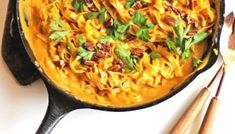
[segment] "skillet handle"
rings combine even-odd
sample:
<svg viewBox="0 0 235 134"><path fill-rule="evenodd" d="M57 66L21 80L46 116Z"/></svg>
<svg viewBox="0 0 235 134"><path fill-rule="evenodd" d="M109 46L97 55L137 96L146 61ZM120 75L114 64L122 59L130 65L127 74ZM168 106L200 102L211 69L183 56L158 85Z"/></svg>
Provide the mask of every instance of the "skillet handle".
<svg viewBox="0 0 235 134"><path fill-rule="evenodd" d="M48 91L49 102L47 110L43 120L40 125L36 133L37 134L50 134L50 133L59 121L70 112L76 109L83 108L85 107L80 103L70 98L49 84L44 80L46 86Z"/></svg>

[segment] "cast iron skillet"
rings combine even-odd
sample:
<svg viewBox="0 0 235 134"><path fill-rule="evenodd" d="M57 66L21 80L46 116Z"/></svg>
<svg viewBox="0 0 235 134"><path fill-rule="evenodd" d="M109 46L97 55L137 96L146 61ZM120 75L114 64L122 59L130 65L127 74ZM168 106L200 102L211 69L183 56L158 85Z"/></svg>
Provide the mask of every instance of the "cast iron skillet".
<svg viewBox="0 0 235 134"><path fill-rule="evenodd" d="M62 90L54 83L53 83L45 73L40 72L42 80L43 80L48 90L49 102L46 114L41 124L36 133L39 134L50 133L57 123L67 114L72 111L76 109L88 108L109 111L117 111L115 112L125 111L136 110L152 106L162 102L173 96L182 90L200 74L212 66L216 61L218 57L219 56L212 52L213 48L219 49L219 44L220 34L223 23L223 17L225 5L224 0L218 0L218 4L215 5L217 10L218 15L215 29L213 31L213 35L209 38L211 38L208 43L212 45L204 55L204 57L208 57L209 55L209 59L207 63L203 68L199 70L181 85L165 96L159 99L157 99L151 102L142 105L127 107L119 108L106 106L102 106L91 104L88 102L83 102L67 94ZM36 59L34 56L32 51L24 35L24 33L20 23L19 10L19 1L21 0L17 0L16 7L18 26L23 43L26 50L30 58L32 63L35 63ZM26 16L24 16L24 20L22 21L28 21Z"/></svg>

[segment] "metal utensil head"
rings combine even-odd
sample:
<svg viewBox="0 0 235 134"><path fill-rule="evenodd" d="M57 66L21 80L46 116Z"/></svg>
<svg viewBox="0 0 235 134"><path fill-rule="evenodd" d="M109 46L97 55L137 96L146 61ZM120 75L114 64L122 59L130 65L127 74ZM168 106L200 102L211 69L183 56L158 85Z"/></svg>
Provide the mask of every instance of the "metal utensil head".
<svg viewBox="0 0 235 134"><path fill-rule="evenodd" d="M224 23L221 34L220 43L220 52L222 56L225 63L226 64L234 64L235 62L235 49L233 49L233 47L235 44L235 33L232 32L234 31L233 28L235 20L234 13L232 12L228 14L224 19Z"/></svg>

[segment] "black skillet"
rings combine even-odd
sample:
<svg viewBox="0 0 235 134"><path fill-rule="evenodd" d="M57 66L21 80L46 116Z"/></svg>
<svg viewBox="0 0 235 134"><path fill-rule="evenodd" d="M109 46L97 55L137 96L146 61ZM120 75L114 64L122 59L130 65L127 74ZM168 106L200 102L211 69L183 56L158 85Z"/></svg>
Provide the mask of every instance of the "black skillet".
<svg viewBox="0 0 235 134"><path fill-rule="evenodd" d="M181 85L162 98L154 100L151 102L141 105L128 107L118 108L116 107L102 106L91 104L88 102L83 102L67 94L54 83L53 83L45 73L40 72L42 80L43 80L48 90L49 102L46 114L41 124L36 133L41 134L50 133L57 123L67 114L72 111L76 109L88 108L101 110L108 111L117 111L115 112L125 111L136 110L149 107L157 104L164 101L173 96L182 90L194 80L198 75L211 67L216 61L218 57L218 55L211 51L214 49L214 48L218 50L219 48L219 44L220 34L223 23L223 16L225 7L225 3L224 0L218 0L218 3L214 5L216 8L218 15L217 16L216 26L213 31L213 35L211 36L209 42L207 43L211 44L206 53L203 55L204 59L206 59L205 57L209 57L209 59L205 66L194 74ZM34 56L32 51L24 35L24 33L19 20L19 1L21 0L17 0L16 7L16 12L17 16L18 26L23 44L30 58L32 63L35 63L36 59ZM28 21L26 16L24 16L24 20L22 21Z"/></svg>

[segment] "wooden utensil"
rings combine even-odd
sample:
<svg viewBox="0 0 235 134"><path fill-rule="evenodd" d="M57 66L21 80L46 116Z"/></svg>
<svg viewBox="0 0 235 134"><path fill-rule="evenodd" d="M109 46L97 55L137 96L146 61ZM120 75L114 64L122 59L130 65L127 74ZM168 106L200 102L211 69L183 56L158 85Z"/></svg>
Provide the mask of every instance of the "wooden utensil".
<svg viewBox="0 0 235 134"><path fill-rule="evenodd" d="M225 71L224 73L225 69L224 67L223 69L223 73L218 87L217 90L216 94L211 100L206 113L201 126L199 132L199 134L210 134L212 129L213 124L215 119L215 116L217 112L219 104L219 100L218 98L221 88L224 77Z"/></svg>
<svg viewBox="0 0 235 134"><path fill-rule="evenodd" d="M223 71L224 66L222 65L219 70L218 70L216 74L208 85L208 86L202 89L197 96L193 102L188 108L182 116L174 127L171 131L170 134L185 134L185 133L193 121L201 110L208 97L210 93L210 90L209 90L213 85L214 83L222 73Z"/></svg>

